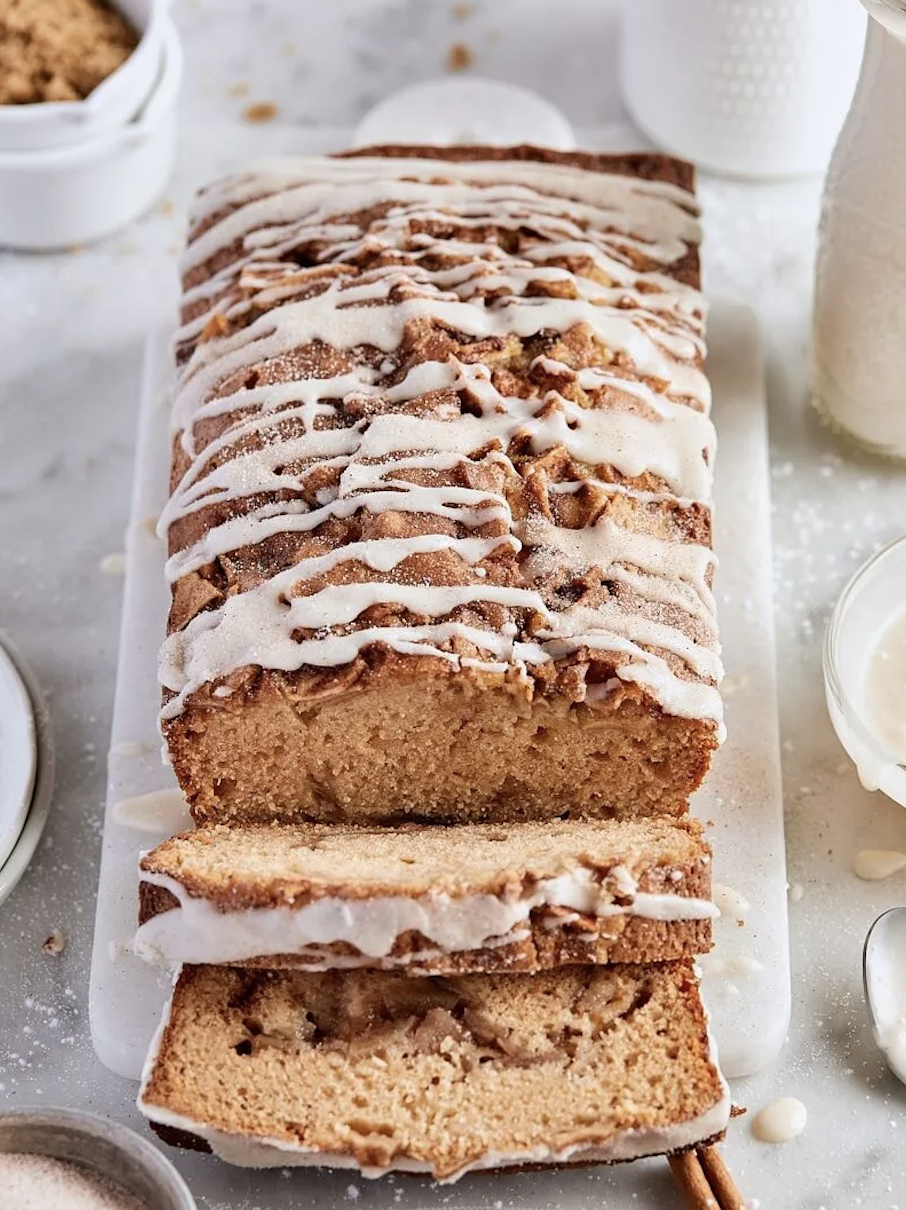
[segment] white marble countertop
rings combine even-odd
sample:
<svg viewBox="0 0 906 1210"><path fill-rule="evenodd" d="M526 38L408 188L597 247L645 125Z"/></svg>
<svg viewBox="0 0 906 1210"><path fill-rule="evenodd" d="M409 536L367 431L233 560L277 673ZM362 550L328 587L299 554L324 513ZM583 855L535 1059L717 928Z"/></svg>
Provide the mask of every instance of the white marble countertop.
<svg viewBox="0 0 906 1210"><path fill-rule="evenodd" d="M175 10L188 58L180 162L167 205L102 246L66 255L0 257L0 624L18 643L49 694L58 743L59 777L51 819L33 867L0 912L0 1107L73 1104L138 1125L133 1086L108 1073L95 1059L88 1034L87 990L121 584L99 569L104 556L123 549L142 344L150 325L165 322L175 295L174 263L181 235L180 205L200 174L245 149L292 147L293 132L280 125L248 127L241 113L253 101L276 103L279 123L348 126L376 99L404 83L442 73L452 43L468 45L480 73L540 88L579 125L597 126L622 117L614 75L615 5L604 0L486 0L459 17L447 0L182 0ZM839 589L864 556L906 528L906 474L849 454L821 427L807 405L805 370L818 183L748 186L703 180L707 225L720 233L707 252L709 287L750 300L761 313L768 350L774 500L775 568L789 875L803 894L791 907L794 1011L789 1041L775 1069L735 1085L736 1098L755 1111L777 1095L797 1095L809 1108L807 1131L785 1147L755 1143L745 1117L732 1124L725 1153L751 1204L800 1210L906 1207L903 1161L906 1091L885 1072L872 1044L862 1004L860 958L863 933L874 916L906 896L906 873L877 884L859 882L850 870L859 847L906 848L906 816L898 806L861 789L830 729L823 702L819 648L825 619ZM178 1158L202 1207L375 1206L553 1206L561 1203L554 1174L527 1174L500 1182L477 1178L438 1193L416 1180L373 1184L343 1176L262 1175L229 1170L206 1158ZM679 1207L663 1163L589 1172L569 1185L575 1206ZM60 957L44 955L40 943L57 926L67 935Z"/></svg>

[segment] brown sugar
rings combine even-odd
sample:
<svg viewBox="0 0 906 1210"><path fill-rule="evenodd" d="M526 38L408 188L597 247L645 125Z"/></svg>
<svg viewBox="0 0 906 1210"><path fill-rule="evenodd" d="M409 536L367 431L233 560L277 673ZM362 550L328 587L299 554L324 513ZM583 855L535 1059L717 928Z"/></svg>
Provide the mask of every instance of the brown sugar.
<svg viewBox="0 0 906 1210"><path fill-rule="evenodd" d="M119 13L99 0L0 0L0 104L26 104L49 101L76 101L84 99L128 57L138 41L136 32Z"/></svg>
<svg viewBox="0 0 906 1210"><path fill-rule="evenodd" d="M277 105L272 102L256 102L247 106L242 115L246 121L255 124L259 124L273 120L277 115L279 111Z"/></svg>
<svg viewBox="0 0 906 1210"><path fill-rule="evenodd" d="M448 51L446 59L446 66L448 71L455 72L467 69L472 64L473 56L471 49L465 43L457 42L451 45Z"/></svg>

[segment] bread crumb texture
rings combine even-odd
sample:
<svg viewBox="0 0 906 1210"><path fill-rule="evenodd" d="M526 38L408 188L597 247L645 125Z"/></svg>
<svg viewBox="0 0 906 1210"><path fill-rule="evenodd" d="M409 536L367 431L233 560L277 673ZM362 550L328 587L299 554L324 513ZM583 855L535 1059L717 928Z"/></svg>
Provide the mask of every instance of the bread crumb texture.
<svg viewBox="0 0 906 1210"><path fill-rule="evenodd" d="M100 0L0 0L0 104L27 104L51 101L76 101L85 99L97 86L120 66L137 44L137 34L121 14Z"/></svg>
<svg viewBox="0 0 906 1210"><path fill-rule="evenodd" d="M389 1168L404 1160L427 1165L437 1179L450 1179L490 1157L605 1145L629 1130L660 1130L692 1121L721 1102L723 1088L711 1058L706 1026L691 961L653 966L615 966L591 972L579 966L538 974L423 979L379 971L254 972L222 967L184 967L175 991L171 1015L141 1099L152 1120L172 1115L228 1134L351 1159L363 1168Z"/></svg>

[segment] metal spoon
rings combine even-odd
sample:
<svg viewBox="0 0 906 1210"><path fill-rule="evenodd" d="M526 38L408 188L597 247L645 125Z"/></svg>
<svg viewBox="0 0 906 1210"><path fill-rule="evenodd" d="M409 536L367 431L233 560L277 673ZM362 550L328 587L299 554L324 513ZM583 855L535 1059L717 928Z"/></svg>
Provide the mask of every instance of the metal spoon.
<svg viewBox="0 0 906 1210"><path fill-rule="evenodd" d="M863 975L866 1000L873 1036L891 1071L901 1082L906 1083L906 907L898 907L887 911L877 918L867 934L863 952Z"/></svg>

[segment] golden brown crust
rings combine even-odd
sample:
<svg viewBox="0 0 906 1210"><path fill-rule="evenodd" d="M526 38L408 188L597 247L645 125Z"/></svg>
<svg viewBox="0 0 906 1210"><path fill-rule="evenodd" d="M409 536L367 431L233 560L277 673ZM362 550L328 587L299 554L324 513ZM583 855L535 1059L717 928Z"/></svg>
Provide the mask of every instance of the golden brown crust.
<svg viewBox="0 0 906 1210"><path fill-rule="evenodd" d="M203 1138L186 1131L152 1121L150 1125L153 1132L167 1145L178 1149L198 1152L204 1154L211 1154L211 1147ZM496 1176L504 1173L511 1174L526 1172L537 1172L561 1168L581 1168L599 1165L603 1161L593 1160L579 1160L564 1164L523 1164L501 1168L487 1168L479 1170L475 1175L484 1176ZM713 1146L721 1142L725 1137L726 1132L722 1131L688 1148L681 1148L665 1154L676 1155L701 1147ZM415 1177L419 1174L408 1173L403 1170L399 1175Z"/></svg>

